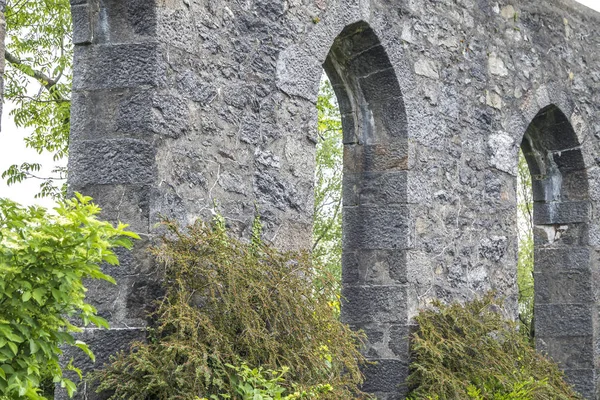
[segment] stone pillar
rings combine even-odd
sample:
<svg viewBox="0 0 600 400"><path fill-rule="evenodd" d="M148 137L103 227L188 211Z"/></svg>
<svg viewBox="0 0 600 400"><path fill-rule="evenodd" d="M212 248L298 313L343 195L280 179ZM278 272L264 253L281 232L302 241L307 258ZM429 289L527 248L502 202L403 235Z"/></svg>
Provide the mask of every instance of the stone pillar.
<svg viewBox="0 0 600 400"><path fill-rule="evenodd" d="M152 260L144 249L150 241L149 204L152 184L155 180L155 160L154 133L152 129L152 97L162 77L156 33L156 7L153 1L121 0L71 0L74 30L74 68L69 156L69 190L91 196L103 209L101 217L114 223L121 221L130 224L130 228L142 237L132 252L121 251L119 255L120 267L106 267L104 271L116 279L117 285L96 281L89 281L87 297L112 327L109 331L87 327L80 336L96 354L96 362L93 366L84 354L77 349L67 349L64 359L74 357L78 365L86 372L109 361L109 356L119 350L126 349L131 341L145 339L146 308L157 295ZM76 398L97 399L92 388L81 386ZM55 398L65 399L67 394L61 391Z"/></svg>

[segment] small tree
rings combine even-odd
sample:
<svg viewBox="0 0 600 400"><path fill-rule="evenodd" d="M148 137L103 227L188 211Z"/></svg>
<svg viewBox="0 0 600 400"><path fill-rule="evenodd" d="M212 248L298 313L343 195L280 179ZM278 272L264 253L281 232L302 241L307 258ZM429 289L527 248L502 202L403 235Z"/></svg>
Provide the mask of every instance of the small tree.
<svg viewBox="0 0 600 400"><path fill-rule="evenodd" d="M64 377L58 360L61 345L77 346L93 359L93 354L83 342L74 339L73 334L81 330L71 323L78 318L85 325L91 324L107 328L108 322L96 315L96 309L85 301L85 288L81 279L92 278L115 282L111 277L103 273L99 265L104 262L114 265L118 264L118 260L112 249L119 246L131 248L131 238L139 238L136 234L125 230L126 225L120 224L116 227L107 222L99 221L96 217L100 210L89 198L77 194L77 198L59 203L55 214L50 214L43 208L35 207L23 208L9 200L0 198L0 397L42 399L39 388L42 377L50 376L54 382L59 383L72 395L76 385ZM68 368L77 371L75 366L69 364Z"/></svg>

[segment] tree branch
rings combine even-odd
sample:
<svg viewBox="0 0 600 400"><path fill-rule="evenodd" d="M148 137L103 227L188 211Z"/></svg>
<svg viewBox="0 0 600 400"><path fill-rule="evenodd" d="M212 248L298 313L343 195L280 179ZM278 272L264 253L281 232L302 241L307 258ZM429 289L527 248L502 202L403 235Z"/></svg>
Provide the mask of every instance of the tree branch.
<svg viewBox="0 0 600 400"><path fill-rule="evenodd" d="M28 75L35 79L58 100L65 100L52 89L57 85L58 81L57 79L53 79L42 72L31 68L32 72L27 74ZM24 66L25 64L23 61L12 54L9 51L5 50L5 59L11 64L16 67Z"/></svg>

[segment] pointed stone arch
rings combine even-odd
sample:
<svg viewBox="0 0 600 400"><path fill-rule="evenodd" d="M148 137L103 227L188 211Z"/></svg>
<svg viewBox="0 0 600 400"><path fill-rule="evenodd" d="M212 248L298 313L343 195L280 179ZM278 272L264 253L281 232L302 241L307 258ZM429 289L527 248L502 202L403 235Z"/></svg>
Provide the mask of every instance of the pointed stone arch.
<svg viewBox="0 0 600 400"><path fill-rule="evenodd" d="M368 337L365 351L368 358L378 363L366 368L364 390L376 394L379 399L399 398L408 370L408 327L406 269L406 250L408 246L408 216L406 191L408 150L406 115L402 95L395 72L384 48L374 31L365 21L348 25L336 38L323 66L331 81L338 100L342 117L344 154L343 199L343 302L342 313L344 321L356 329L363 329Z"/></svg>
<svg viewBox="0 0 600 400"><path fill-rule="evenodd" d="M528 126L521 145L532 177L534 238L534 321L536 347L557 361L574 387L587 398L595 398L596 375L595 360L596 326L594 291L595 274L592 262L592 250L589 244L588 233L590 218L590 201L587 171L580 142L567 116L554 104L550 104L539 111Z"/></svg>

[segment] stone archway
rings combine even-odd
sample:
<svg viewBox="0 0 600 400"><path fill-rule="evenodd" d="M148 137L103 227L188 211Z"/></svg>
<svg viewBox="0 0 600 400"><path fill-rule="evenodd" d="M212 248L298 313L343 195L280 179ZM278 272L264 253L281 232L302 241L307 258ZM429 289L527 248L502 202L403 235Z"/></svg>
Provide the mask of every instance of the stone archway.
<svg viewBox="0 0 600 400"><path fill-rule="evenodd" d="M368 358L378 363L366 368L364 390L376 394L381 399L397 398L403 390L398 386L403 384L408 372L408 327L406 272L406 251L408 244L408 213L406 205L406 192L408 151L406 117L402 95L395 73L384 48L373 30L364 22L357 22L346 27L336 39L323 66L331 81L339 103L342 119L344 151L343 204L343 276L342 289L344 300L342 310L343 320L354 328L364 330L369 338L365 351Z"/></svg>
<svg viewBox="0 0 600 400"><path fill-rule="evenodd" d="M590 214L590 203L587 174L580 143L567 117L556 105L551 104L539 111L528 127L521 145L532 177L534 233L534 321L536 347L558 362L575 388L587 398L594 398L596 374L594 359L595 337L594 333L595 311L591 254L587 236Z"/></svg>

